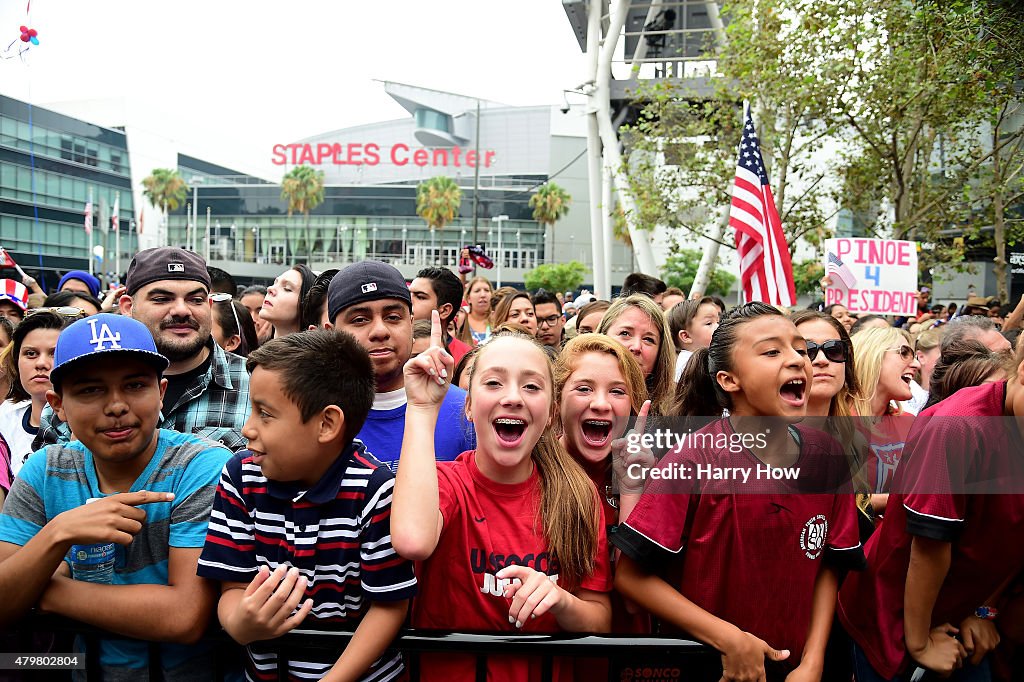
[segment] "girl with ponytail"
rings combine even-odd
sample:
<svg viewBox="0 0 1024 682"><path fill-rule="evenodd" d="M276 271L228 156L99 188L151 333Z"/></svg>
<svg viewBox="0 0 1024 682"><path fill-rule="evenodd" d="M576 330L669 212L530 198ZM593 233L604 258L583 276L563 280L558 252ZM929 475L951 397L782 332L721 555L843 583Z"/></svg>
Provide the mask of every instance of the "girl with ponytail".
<svg viewBox="0 0 1024 682"><path fill-rule="evenodd" d="M767 304L751 303L730 311L715 331L709 348L698 350L688 364L676 395L675 413L687 417L712 417L714 421L696 433L680 429L681 444L662 458L634 510L611 539L621 551L614 582L620 592L661 619L721 651L723 680L822 680L825 651L835 608L839 570L863 562L848 466L834 440L824 433L796 425L806 414L811 377L806 344L791 321ZM682 555L677 585L668 583L656 570Z"/></svg>
<svg viewBox="0 0 1024 682"><path fill-rule="evenodd" d="M465 413L476 429L477 448L448 463L435 462L432 435L453 368L452 358L442 349L439 319L433 314L431 348L405 365L405 387L408 399L403 445L394 492L391 526L393 547L404 557L421 562L418 569L419 593L412 608L412 626L435 629L543 633L564 631L607 632L611 621L609 555L603 516L594 485L557 439L555 429L558 415L552 366L545 352L531 336L508 331L480 346L471 373ZM424 656L420 679L450 682L475 679L475 656ZM488 659L488 680L540 680L539 659L493 656ZM572 665L556 660L554 680L571 679Z"/></svg>

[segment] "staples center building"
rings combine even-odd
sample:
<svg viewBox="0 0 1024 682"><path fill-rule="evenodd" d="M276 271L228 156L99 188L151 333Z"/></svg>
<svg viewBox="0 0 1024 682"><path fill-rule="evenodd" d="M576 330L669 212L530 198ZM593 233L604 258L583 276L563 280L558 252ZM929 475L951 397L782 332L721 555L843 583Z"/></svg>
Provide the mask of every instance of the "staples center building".
<svg viewBox="0 0 1024 682"><path fill-rule="evenodd" d="M304 260L310 243L314 270L337 266L370 258L394 263L409 279L421 268L436 264L454 266L464 244L482 243L495 261L495 269L481 272L496 283L522 285L524 273L542 263L580 261L589 268L592 262L584 122L577 112L567 116L554 106L512 107L459 95L394 83L384 83L385 90L410 113L406 118L333 131L295 142L281 141L267 150L269 161L280 169L280 176L302 164L324 172L324 201L306 217L289 214L279 183L237 174L187 157L178 160L184 179L198 175L199 244L205 239L205 210L211 207L211 263L243 278L270 279L294 261ZM416 212L416 190L419 183L435 176L451 177L462 190L461 208L454 222L432 233ZM568 215L548 230L534 220L528 202L536 188L550 180L567 190L573 198ZM617 286L632 268L632 253L621 243L614 248L613 281ZM184 208L170 217L170 243L192 244Z"/></svg>
<svg viewBox="0 0 1024 682"><path fill-rule="evenodd" d="M267 174L247 174L204 158L144 126L123 120L123 109L102 107L95 101L62 104L60 113L8 98L0 98L3 137L0 141L0 242L29 273L43 273L51 287L63 270L88 268L89 246L83 227L83 205L93 197L97 273L113 278L118 268L123 276L134 250L167 243L194 248L242 282L268 282L293 262L308 261L316 271L371 258L394 263L408 279L428 265L456 265L461 246L474 242L483 244L495 262L495 269L479 271L496 283L522 285L524 273L542 263L592 262L584 118L574 110L567 115L551 106L517 107L396 83L382 86L409 113L405 118L332 131L300 141L283 140L266 148ZM142 195L142 179L161 168L176 168L197 197L198 229L193 230L184 205L171 212L167 223ZM416 212L416 188L421 181L438 176L451 177L462 190L461 207L455 221L432 233ZM288 202L281 197L281 177L300 164L324 172L324 201L307 215L288 215ZM534 220L528 202L536 188L551 180L573 196L568 214L548 230ZM617 286L632 268L631 251L617 243L612 251L613 284ZM110 215L117 204L117 221Z"/></svg>

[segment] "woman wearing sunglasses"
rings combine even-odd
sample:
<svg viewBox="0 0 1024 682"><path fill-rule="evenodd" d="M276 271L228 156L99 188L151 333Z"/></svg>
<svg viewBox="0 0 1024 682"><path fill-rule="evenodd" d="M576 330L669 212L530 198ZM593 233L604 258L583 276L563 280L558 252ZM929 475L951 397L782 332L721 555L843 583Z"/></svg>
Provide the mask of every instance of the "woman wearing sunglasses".
<svg viewBox="0 0 1024 682"><path fill-rule="evenodd" d="M903 410L900 404L912 397L911 384L921 365L913 350L909 334L901 329L888 327L864 329L852 336L856 375L862 394L853 397L853 413L860 418L858 428L866 438L868 450L865 454L865 464L860 477L864 485L863 492L869 495L865 510L880 515L884 512L892 477L899 462L907 436L913 421L913 416Z"/></svg>
<svg viewBox="0 0 1024 682"><path fill-rule="evenodd" d="M791 315L791 319L807 343L807 355L812 367L812 382L808 398L807 417L850 417L854 397L860 394L852 354L852 345L846 329L840 320L830 315L816 311L804 310Z"/></svg>

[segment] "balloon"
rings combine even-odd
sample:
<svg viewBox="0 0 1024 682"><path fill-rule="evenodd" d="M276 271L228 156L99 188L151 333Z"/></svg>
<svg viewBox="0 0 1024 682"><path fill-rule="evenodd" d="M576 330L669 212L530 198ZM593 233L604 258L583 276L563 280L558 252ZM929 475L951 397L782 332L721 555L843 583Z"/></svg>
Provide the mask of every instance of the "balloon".
<svg viewBox="0 0 1024 682"><path fill-rule="evenodd" d="M33 45L37 46L40 44L39 43L38 39L34 36L32 36L30 40Z"/></svg>

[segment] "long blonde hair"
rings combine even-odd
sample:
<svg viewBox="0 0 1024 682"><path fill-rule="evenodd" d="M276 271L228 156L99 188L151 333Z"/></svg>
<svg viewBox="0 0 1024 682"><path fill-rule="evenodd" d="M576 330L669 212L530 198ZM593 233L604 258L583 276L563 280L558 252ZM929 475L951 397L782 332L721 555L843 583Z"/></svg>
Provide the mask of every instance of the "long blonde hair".
<svg viewBox="0 0 1024 682"><path fill-rule="evenodd" d="M649 387L649 397L652 402L650 413L654 415L666 415L673 399L675 384L674 376L676 356L675 346L669 337L670 333L662 309L649 296L642 294L634 294L615 299L604 315L598 328L598 333L607 335L609 328L630 307L637 308L647 316L660 333L660 341L654 367L647 383Z"/></svg>
<svg viewBox="0 0 1024 682"><path fill-rule="evenodd" d="M862 329L851 337L853 345L856 375L861 394L852 397L854 412L861 417L880 416L872 414L871 404L878 390L881 369L886 351L894 346L905 342L912 347L910 336L906 331L894 327Z"/></svg>
<svg viewBox="0 0 1024 682"><path fill-rule="evenodd" d="M531 336L508 330L498 337L482 345L470 376L470 389L467 398L467 409L471 406L474 378L484 356L496 345L509 340L520 340L529 344L544 358L551 384L552 424L546 427L531 453L541 480L540 520L544 537L553 558L557 559L562 586L569 591L575 590L594 570L599 541L600 523L600 509L596 491L590 479L580 465L569 455L556 436L556 427L559 422L552 365L541 345Z"/></svg>

